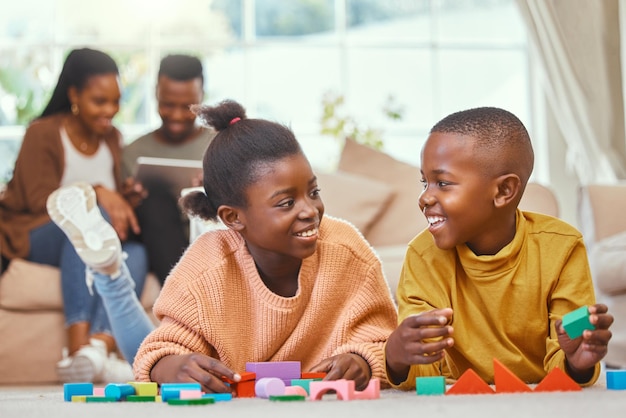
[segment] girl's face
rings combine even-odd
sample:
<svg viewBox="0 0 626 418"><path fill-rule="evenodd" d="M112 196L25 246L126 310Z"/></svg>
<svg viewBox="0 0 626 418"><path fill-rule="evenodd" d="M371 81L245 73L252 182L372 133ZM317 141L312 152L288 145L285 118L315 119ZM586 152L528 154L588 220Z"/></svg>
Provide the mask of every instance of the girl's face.
<svg viewBox="0 0 626 418"><path fill-rule="evenodd" d="M457 134L435 132L430 135L422 150L421 161L422 182L424 188L419 198L419 205L429 224L429 229L437 246L442 249L450 249L465 243L476 254L494 254L499 250L498 245L501 241L502 229L495 224L495 209L494 199L498 192L498 184L495 178L489 178L479 163L479 158L473 150L474 142L472 138L465 138Z"/></svg>
<svg viewBox="0 0 626 418"><path fill-rule="evenodd" d="M246 241L250 252L259 264L259 256L266 261L281 263L289 259L300 261L315 252L324 206L320 196L316 178L306 157L300 153L280 160L259 166L257 170L258 180L247 188L246 195L248 206L239 212L239 221L244 225L240 232Z"/></svg>
<svg viewBox="0 0 626 418"><path fill-rule="evenodd" d="M96 135L103 135L109 132L113 127L113 118L119 110L119 104L121 95L118 77L115 73L107 74L95 75L89 78L82 89L78 90L72 86L69 90L69 95L70 101L78 106L78 113L77 117L81 123L87 130Z"/></svg>

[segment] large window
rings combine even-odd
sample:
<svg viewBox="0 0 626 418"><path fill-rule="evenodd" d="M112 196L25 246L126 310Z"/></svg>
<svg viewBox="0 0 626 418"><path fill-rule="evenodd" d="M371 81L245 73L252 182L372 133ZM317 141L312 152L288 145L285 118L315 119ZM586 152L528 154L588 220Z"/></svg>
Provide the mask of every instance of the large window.
<svg viewBox="0 0 626 418"><path fill-rule="evenodd" d="M171 51L200 55L205 67L207 104L231 97L245 105L250 116L273 119L291 126L315 166L333 167L341 142L320 132L324 97L344 99L335 109L338 115L348 117L360 129L372 128L380 131L385 152L417 165L420 148L432 124L451 112L475 106L492 105L512 110L532 129L525 30L513 0L177 0L110 0L106 2L85 2L81 0L22 0L3 4L0 22L0 181L8 179L25 125L43 109L58 75L65 55L74 47L89 46L109 52L119 62L124 90L122 107L116 121L128 142L159 124L153 90L160 58ZM401 118L391 119L382 109L390 103Z"/></svg>

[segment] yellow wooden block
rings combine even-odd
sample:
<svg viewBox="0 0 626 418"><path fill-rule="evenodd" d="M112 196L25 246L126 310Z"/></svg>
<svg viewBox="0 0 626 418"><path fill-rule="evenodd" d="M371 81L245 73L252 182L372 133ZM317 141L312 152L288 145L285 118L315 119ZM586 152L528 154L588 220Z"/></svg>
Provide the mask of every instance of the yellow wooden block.
<svg viewBox="0 0 626 418"><path fill-rule="evenodd" d="M158 386L156 382L127 382L135 388L136 395L141 396L158 396Z"/></svg>
<svg viewBox="0 0 626 418"><path fill-rule="evenodd" d="M71 402L81 402L85 403L86 401L86 395L73 395L71 398Z"/></svg>

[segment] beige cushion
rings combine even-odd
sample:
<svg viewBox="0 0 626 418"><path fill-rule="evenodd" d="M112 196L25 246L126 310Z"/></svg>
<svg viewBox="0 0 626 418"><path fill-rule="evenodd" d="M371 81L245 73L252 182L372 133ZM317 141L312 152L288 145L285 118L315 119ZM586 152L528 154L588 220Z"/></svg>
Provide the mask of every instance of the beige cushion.
<svg viewBox="0 0 626 418"><path fill-rule="evenodd" d="M368 241L374 246L400 245L407 244L416 235L427 226L425 218L420 212L418 199L422 189L420 182L421 175L418 167L399 161L384 153L377 151L370 147L362 145L352 140L347 139L339 161L339 170L352 173L385 183L396 193L384 213L377 222L372 225L367 237Z"/></svg>
<svg viewBox="0 0 626 418"><path fill-rule="evenodd" d="M555 195L552 190L548 187L538 183L528 183L525 190L519 205L520 209L527 211L532 211L556 217L559 217L559 206Z"/></svg>
<svg viewBox="0 0 626 418"><path fill-rule="evenodd" d="M586 241L593 243L626 230L626 216L624 216L624 209L626 206L626 183L620 183L616 184L592 184L581 187L579 198L579 219L581 226Z"/></svg>
<svg viewBox="0 0 626 418"><path fill-rule="evenodd" d="M20 259L13 259L4 273L0 277L0 307L8 309L21 310L62 310L62 299L60 281L60 274L57 268Z"/></svg>
<svg viewBox="0 0 626 418"><path fill-rule="evenodd" d="M384 183L361 176L339 171L329 173L316 173L321 196L325 207L325 213L329 215L347 220L359 229L363 235L367 236L373 224L385 210L394 194L393 189Z"/></svg>
<svg viewBox="0 0 626 418"><path fill-rule="evenodd" d="M590 254L590 264L594 281L598 290L608 295L626 294L626 231L603 239L595 244Z"/></svg>

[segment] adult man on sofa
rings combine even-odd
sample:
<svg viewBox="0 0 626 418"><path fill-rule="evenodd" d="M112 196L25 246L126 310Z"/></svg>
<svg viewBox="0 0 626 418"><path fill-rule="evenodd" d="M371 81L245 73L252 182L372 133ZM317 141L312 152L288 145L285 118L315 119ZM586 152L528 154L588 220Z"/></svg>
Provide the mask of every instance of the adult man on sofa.
<svg viewBox="0 0 626 418"><path fill-rule="evenodd" d="M188 55L175 54L166 56L161 60L156 88L158 110L162 123L160 127L130 143L123 151L123 168L126 176L130 177L136 172L137 158L141 156L193 160L201 160L205 150L215 134L212 130L196 125L196 115L190 110L190 105L202 103L204 95L204 80L202 64L198 58ZM141 238L146 247L151 270L163 284L170 270L174 266L189 243L188 234L188 224L177 204L179 196L175 195L164 180L152 179L141 184L147 193L145 198L136 206L136 212L141 228Z"/></svg>

